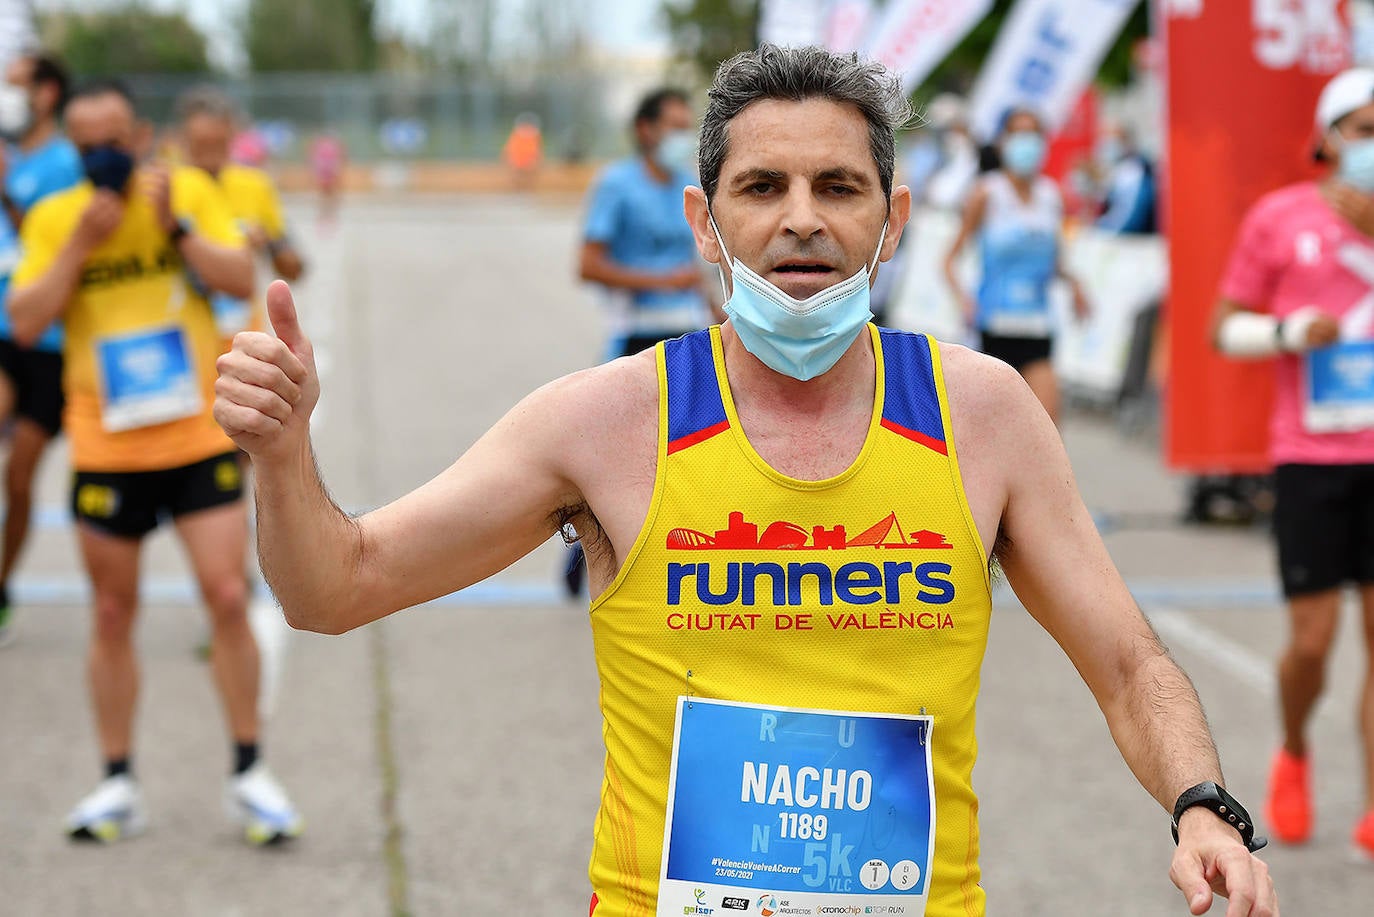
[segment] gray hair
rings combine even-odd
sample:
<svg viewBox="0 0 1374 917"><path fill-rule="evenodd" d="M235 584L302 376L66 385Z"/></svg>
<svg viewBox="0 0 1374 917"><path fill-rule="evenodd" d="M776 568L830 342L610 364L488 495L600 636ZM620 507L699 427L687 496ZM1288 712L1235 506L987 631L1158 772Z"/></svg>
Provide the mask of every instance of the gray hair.
<svg viewBox="0 0 1374 917"><path fill-rule="evenodd" d="M204 115L233 122L238 121L240 113L238 106L228 94L214 86L203 85L190 88L177 99L176 110L178 120L183 123L196 115Z"/></svg>
<svg viewBox="0 0 1374 917"><path fill-rule="evenodd" d="M765 43L756 50L738 54L720 65L708 94L708 104L701 127L698 159L700 180L709 202L714 196L728 148L728 123L754 102L769 99L795 101L818 98L856 106L869 124L870 148L879 173L883 194L890 197L895 169L896 133L911 121L914 113L896 77L876 62L861 60L857 54L836 54L818 47L784 48Z"/></svg>

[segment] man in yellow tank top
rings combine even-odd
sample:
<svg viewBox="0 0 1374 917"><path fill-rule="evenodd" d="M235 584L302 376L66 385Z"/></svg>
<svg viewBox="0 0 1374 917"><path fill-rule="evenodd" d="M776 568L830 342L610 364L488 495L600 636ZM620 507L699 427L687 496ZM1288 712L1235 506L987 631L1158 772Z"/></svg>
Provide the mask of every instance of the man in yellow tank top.
<svg viewBox="0 0 1374 917"><path fill-rule="evenodd" d="M245 297L252 290L252 262L221 194L201 171L155 164L136 168L138 125L131 96L121 83L87 85L73 96L67 110L67 130L82 159L86 180L40 201L23 222L22 255L6 305L16 340L29 343L56 320L64 325L64 425L70 439L74 475L71 505L94 603L88 673L105 778L69 814L65 829L73 839L111 842L147 826L143 799L132 765L133 724L139 681L133 634L137 613L138 569L144 537L170 516L197 577L212 625L211 666L233 746L233 775L225 787L225 807L255 844L299 834L301 820L258 755L258 649L247 619L247 521L237 452L212 417L215 360L222 349L206 296L216 291Z"/></svg>
<svg viewBox="0 0 1374 917"><path fill-rule="evenodd" d="M266 574L294 626L336 634L472 584L511 564L569 522L585 540L593 593L591 618L608 756L590 866L593 917L747 913L983 915L973 766L974 709L990 611L988 566L994 555L1029 611L1064 648L1097 698L1128 764L1174 820L1178 844L1170 874L1197 915L1220 893L1231 898L1228 915L1276 915L1278 905L1247 816L1225 793L1215 748L1195 692L1136 608L1083 506L1055 428L1014 369L966 349L869 325L868 291L879 262L891 257L910 213L909 190L892 186L895 132L910 116L898 84L878 66L816 49L763 48L728 60L717 73L700 136L701 188L688 188L684 205L702 256L721 266L728 322L549 384L521 402L448 470L396 503L351 520L329 501L311 456L307 422L320 393L310 348L284 283L268 289L268 312L278 337L244 334L222 362L215 416L258 467L260 548Z"/></svg>
<svg viewBox="0 0 1374 917"><path fill-rule="evenodd" d="M270 276L294 282L304 274L304 261L288 233L280 198L271 177L264 171L231 161L230 150L238 119L233 101L220 90L208 86L191 89L179 98L177 105L181 146L187 162L208 175L219 188L250 247L271 271ZM263 320L260 296L245 299L218 293L210 298L219 332L227 341L244 328L262 329Z"/></svg>

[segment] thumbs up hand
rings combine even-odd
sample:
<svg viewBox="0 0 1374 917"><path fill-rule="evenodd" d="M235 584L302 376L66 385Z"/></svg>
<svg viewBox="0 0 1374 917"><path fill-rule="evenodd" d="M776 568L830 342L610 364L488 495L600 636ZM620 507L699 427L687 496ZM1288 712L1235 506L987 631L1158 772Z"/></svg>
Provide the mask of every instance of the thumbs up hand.
<svg viewBox="0 0 1374 917"><path fill-rule="evenodd" d="M270 460L290 457L308 449L309 418L321 394L311 345L298 320L288 284L278 280L267 289L266 299L268 316L276 336L255 332L243 332L235 336L232 349L218 358L214 417L230 438L255 459Z"/></svg>

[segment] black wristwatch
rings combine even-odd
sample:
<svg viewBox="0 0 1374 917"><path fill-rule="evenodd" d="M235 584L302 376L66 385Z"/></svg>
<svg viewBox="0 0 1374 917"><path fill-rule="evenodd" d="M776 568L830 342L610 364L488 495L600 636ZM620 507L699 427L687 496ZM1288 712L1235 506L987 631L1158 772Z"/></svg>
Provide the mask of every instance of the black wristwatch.
<svg viewBox="0 0 1374 917"><path fill-rule="evenodd" d="M1267 846L1267 838L1255 836L1253 823L1245 808L1220 786L1210 780L1192 787L1181 794L1174 807L1171 820L1173 837L1177 845L1179 819L1186 810L1195 806L1207 808L1238 831L1247 850L1254 852Z"/></svg>
<svg viewBox="0 0 1374 917"><path fill-rule="evenodd" d="M191 227L190 222L183 218L177 218L174 223L168 234L170 240L174 246L179 246L182 241L191 233Z"/></svg>

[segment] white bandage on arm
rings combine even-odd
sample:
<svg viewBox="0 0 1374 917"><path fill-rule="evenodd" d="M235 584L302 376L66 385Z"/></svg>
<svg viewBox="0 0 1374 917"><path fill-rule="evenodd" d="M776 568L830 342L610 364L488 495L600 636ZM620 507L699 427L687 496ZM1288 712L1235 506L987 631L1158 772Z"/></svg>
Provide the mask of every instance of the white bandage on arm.
<svg viewBox="0 0 1374 917"><path fill-rule="evenodd" d="M1223 320L1217 332L1217 345L1222 352L1232 357L1255 358L1276 355L1281 350L1280 323L1274 316L1243 310L1235 310Z"/></svg>
<svg viewBox="0 0 1374 917"><path fill-rule="evenodd" d="M1271 315L1242 310L1234 311L1224 319L1217 333L1217 343L1220 350L1231 357L1256 358L1271 356L1281 352L1299 353L1308 349L1306 341L1308 330L1322 313L1317 306L1304 306L1280 321Z"/></svg>

